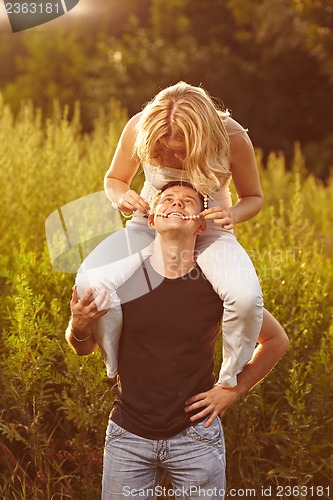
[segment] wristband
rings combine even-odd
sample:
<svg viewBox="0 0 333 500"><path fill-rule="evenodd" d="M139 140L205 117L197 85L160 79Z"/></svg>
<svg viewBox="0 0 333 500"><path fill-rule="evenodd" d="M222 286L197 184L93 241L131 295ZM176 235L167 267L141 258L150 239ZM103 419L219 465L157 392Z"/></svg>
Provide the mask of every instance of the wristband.
<svg viewBox="0 0 333 500"><path fill-rule="evenodd" d="M78 342L83 342L87 340L92 334L92 330L90 330L88 335L83 339L80 339L76 337L73 331L73 330L72 328L71 333L72 337Z"/></svg>
<svg viewBox="0 0 333 500"><path fill-rule="evenodd" d="M133 210L130 214L126 214L120 211L121 215L126 219L130 218L131 217L132 217L134 211Z"/></svg>

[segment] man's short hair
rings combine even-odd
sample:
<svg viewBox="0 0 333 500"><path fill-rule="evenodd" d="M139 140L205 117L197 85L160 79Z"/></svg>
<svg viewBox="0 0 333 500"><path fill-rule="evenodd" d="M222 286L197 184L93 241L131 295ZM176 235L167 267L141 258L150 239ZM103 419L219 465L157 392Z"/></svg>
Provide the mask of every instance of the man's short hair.
<svg viewBox="0 0 333 500"><path fill-rule="evenodd" d="M161 194L166 190L172 187L177 186L184 187L188 187L195 191L198 194L201 204L202 211L204 208L204 197L196 190L192 184L186 181L180 181L182 180L178 181L171 181L167 183L158 191L156 195L153 199L151 205L152 210L154 210L158 202L158 200Z"/></svg>

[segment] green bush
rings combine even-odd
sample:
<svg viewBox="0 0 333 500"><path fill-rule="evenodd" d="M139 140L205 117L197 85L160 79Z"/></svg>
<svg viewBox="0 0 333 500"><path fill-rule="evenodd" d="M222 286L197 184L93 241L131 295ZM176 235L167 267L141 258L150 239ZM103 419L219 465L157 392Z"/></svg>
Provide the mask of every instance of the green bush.
<svg viewBox="0 0 333 500"><path fill-rule="evenodd" d="M8 499L98 499L100 494L104 434L112 402L111 381L107 379L100 353L80 358L66 345L64 333L68 318L73 275L61 273L52 268L45 243L44 222L49 214L65 203L102 189L102 180L126 117L115 101L110 104L110 117L100 115L90 136L80 133L79 110L72 121L55 106L54 116L44 123L40 114L28 103L16 118L1 100L0 105L0 136L4 145L0 161L1 174L0 193L6 213L0 221L2 253L0 257L0 278L1 282L0 325L1 366L0 389L2 396L0 431L0 497ZM290 349L274 371L245 398L229 410L223 418L227 444L227 475L229 488L257 488L272 486L329 486L332 476L333 455L331 430L333 414L332 368L333 364L332 308L333 270L329 248L331 242L333 181L325 185L305 173L302 154L296 144L293 168L287 171L282 155L271 154L264 167L258 151L258 160L265 196L265 208L255 219L236 228L237 236L252 258L262 282L266 306L281 322L290 337ZM138 175L133 183L137 189L143 179Z"/></svg>

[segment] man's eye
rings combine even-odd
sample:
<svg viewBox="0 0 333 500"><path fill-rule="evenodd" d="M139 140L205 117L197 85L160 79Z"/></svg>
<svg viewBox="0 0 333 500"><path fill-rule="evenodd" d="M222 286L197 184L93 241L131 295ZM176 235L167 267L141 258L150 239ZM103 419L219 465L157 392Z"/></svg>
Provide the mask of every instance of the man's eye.
<svg viewBox="0 0 333 500"><path fill-rule="evenodd" d="M184 201L188 204L193 204L193 200L191 199L187 199Z"/></svg>
<svg viewBox="0 0 333 500"><path fill-rule="evenodd" d="M163 201L170 202L168 201L172 201L172 198L170 197L165 197Z"/></svg>

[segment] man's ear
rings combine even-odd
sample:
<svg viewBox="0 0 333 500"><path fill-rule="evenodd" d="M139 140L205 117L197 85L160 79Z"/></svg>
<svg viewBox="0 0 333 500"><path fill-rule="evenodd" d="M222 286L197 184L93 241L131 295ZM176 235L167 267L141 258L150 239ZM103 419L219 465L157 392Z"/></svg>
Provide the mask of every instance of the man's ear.
<svg viewBox="0 0 333 500"><path fill-rule="evenodd" d="M155 228L154 218L154 214L150 214L148 217L148 226L151 228Z"/></svg>

